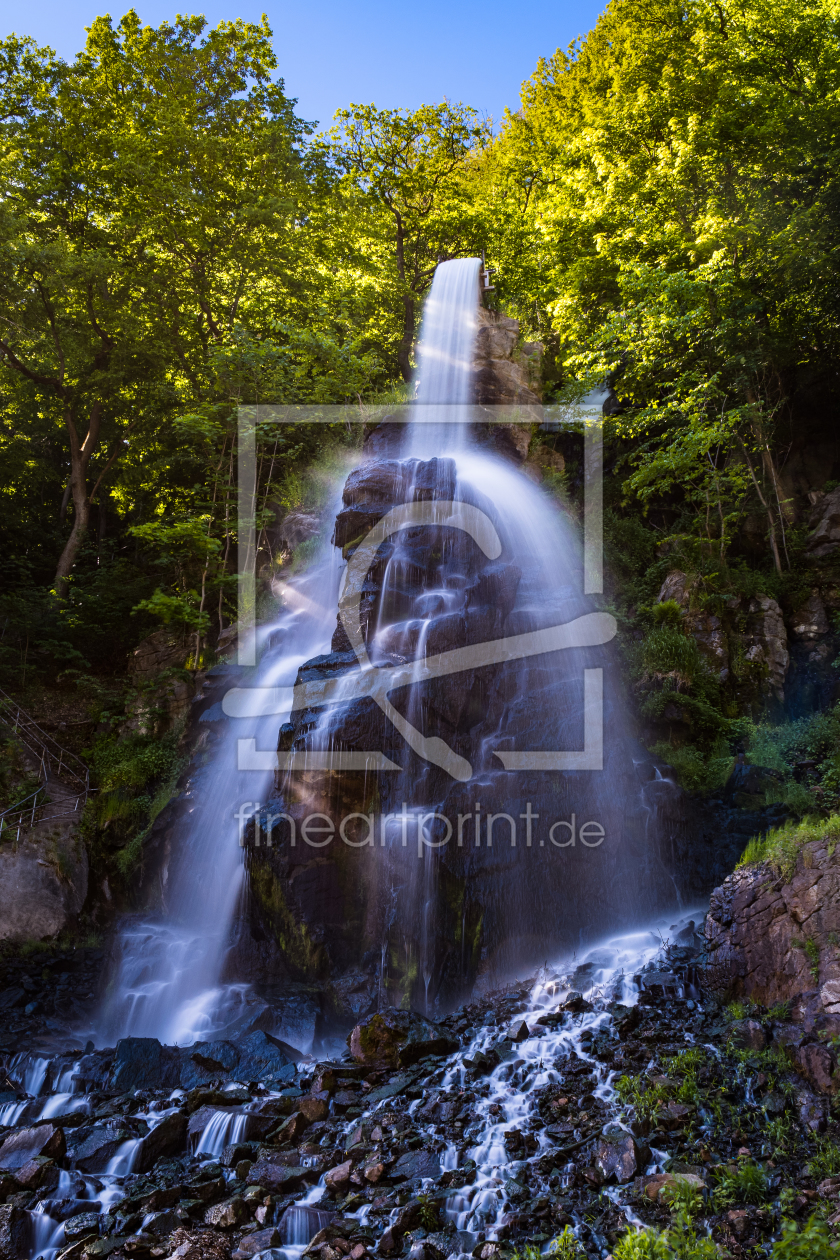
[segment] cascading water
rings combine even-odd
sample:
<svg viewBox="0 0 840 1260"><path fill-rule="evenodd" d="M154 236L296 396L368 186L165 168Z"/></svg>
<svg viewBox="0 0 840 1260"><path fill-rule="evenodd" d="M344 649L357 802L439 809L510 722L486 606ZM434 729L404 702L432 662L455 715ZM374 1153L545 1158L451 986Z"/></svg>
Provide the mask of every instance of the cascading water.
<svg viewBox="0 0 840 1260"><path fill-rule="evenodd" d="M183 1045L221 1033L247 1021L251 986L229 982L223 972L242 898L245 875L241 844L243 822L266 798L271 772L241 770L238 761L238 741L256 737L256 748L271 748L276 742L277 716L255 720L227 720L206 765L190 788L192 799L188 820L178 839L178 846L162 876L164 914L126 921L117 940L118 960L96 1035L101 1044L111 1044L121 1036L152 1036L167 1044ZM326 545L310 572L283 585L284 609L275 622L259 628L261 661L249 682L267 688L289 686L306 657L328 646L333 623L338 577L337 553ZM236 814L242 804L247 806L238 820Z"/></svg>

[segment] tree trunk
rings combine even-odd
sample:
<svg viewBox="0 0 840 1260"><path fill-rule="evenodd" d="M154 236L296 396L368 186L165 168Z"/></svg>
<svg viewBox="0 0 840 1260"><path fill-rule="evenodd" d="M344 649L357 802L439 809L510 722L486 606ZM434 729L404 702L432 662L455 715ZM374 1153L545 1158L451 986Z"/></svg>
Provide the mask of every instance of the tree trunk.
<svg viewBox="0 0 840 1260"><path fill-rule="evenodd" d="M403 380L407 382L411 380L411 369L410 356L414 338L415 326L415 303L413 297L406 296L403 300L404 304L404 321L403 334L398 351L398 362Z"/></svg>
<svg viewBox="0 0 840 1260"><path fill-rule="evenodd" d="M71 532L58 563L55 578L55 589L60 598L66 598L69 592L69 582L71 573L89 525L90 515L90 504L87 487L87 471L92 453L98 444L101 416L101 404L97 401L92 408L88 430L83 443L79 443L78 432L72 411L68 409L65 416L69 437L71 464L70 484L74 511L73 524Z"/></svg>

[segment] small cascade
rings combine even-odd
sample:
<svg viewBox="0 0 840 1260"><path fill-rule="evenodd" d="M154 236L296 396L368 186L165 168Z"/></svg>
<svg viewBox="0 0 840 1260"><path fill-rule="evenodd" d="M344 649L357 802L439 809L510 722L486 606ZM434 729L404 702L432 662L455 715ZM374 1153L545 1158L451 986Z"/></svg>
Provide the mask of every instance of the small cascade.
<svg viewBox="0 0 840 1260"><path fill-rule="evenodd" d="M120 1145L116 1152L107 1165L106 1172L111 1176L125 1177L132 1172L142 1144L142 1139L128 1139Z"/></svg>
<svg viewBox="0 0 840 1260"><path fill-rule="evenodd" d="M32 1055L27 1052L22 1052L13 1057L7 1069L10 1079L20 1082L23 1091L31 1098L38 1098L45 1086L50 1059Z"/></svg>
<svg viewBox="0 0 840 1260"><path fill-rule="evenodd" d="M333 1218L335 1213L304 1204L296 1204L287 1208L278 1225L283 1246L305 1248L317 1232L326 1227Z"/></svg>
<svg viewBox="0 0 840 1260"><path fill-rule="evenodd" d="M248 1118L248 1114L228 1111L217 1111L202 1132L195 1150L195 1155L220 1156L226 1146L244 1139Z"/></svg>
<svg viewBox="0 0 840 1260"><path fill-rule="evenodd" d="M34 1259L41 1256L41 1260L53 1260L64 1243L64 1224L48 1214L50 1205L49 1201L41 1201L30 1214L31 1224L31 1250L30 1254Z"/></svg>

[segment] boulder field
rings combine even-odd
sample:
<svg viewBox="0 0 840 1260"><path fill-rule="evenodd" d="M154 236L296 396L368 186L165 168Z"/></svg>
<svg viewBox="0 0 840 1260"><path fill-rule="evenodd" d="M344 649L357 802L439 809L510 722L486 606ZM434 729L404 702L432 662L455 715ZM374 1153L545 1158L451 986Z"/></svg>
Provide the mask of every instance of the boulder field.
<svg viewBox="0 0 840 1260"><path fill-rule="evenodd" d="M565 975L550 970L472 1002L436 1024L413 1012L384 1008L353 1028L344 1053L318 1061L259 1031L241 1039L174 1048L143 1037L34 1063L30 1055L8 1058L0 1119L0 1260L15 1260L47 1251L63 1257L177 1257L181 1260L280 1260L280 1248L296 1246L308 1260L385 1258L501 1260L560 1237L567 1257L622 1255L623 1239L636 1230L693 1230L722 1256L765 1256L785 1224L817 1215L826 1240L840 1220L840 1163L833 1143L840 1135L832 1107L837 1060L832 1043L775 1010L722 1004L708 988L702 943L690 924L632 976L603 972L594 958Z"/></svg>

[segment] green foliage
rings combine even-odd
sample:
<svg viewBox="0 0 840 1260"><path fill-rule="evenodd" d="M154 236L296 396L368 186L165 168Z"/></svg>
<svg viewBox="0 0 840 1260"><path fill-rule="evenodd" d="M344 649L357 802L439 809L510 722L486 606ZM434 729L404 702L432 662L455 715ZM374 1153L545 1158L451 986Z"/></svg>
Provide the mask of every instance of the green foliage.
<svg viewBox="0 0 840 1260"><path fill-rule="evenodd" d="M683 610L676 600L671 599L654 604L650 611L651 618L657 627L661 626L679 630L682 624L683 616Z"/></svg>
<svg viewBox="0 0 840 1260"><path fill-rule="evenodd" d="M813 1216L806 1224L800 1227L791 1221L783 1221L781 1238L774 1243L771 1253L772 1260L827 1260L831 1257L840 1254L840 1246L827 1225Z"/></svg>
<svg viewBox="0 0 840 1260"><path fill-rule="evenodd" d="M831 710L777 725L746 723L745 728L748 755L752 764L770 769L781 775L783 785L781 794L786 803L800 816L822 809L836 810L840 807L840 706L835 706ZM807 786L794 780L800 762L815 761L814 775L819 781L821 792L819 800Z"/></svg>
<svg viewBox="0 0 840 1260"><path fill-rule="evenodd" d="M676 747L665 741L659 741L650 747L651 753L672 767L681 786L693 793L708 793L719 789L724 786L731 772L733 759L725 742L721 740L710 753L688 744Z"/></svg>
<svg viewBox="0 0 840 1260"><path fill-rule="evenodd" d="M584 1260L586 1253L582 1245L568 1225L566 1225L562 1233L553 1239L548 1248L546 1254L556 1260Z"/></svg>
<svg viewBox="0 0 840 1260"><path fill-rule="evenodd" d="M808 1175L818 1182L830 1177L840 1174L840 1147L829 1137L816 1138L816 1152L807 1165Z"/></svg>
<svg viewBox="0 0 840 1260"><path fill-rule="evenodd" d="M683 1178L677 1176L674 1182L664 1186L660 1192L660 1196L669 1208L672 1214L689 1222L695 1219L700 1213L702 1209L702 1195L699 1189Z"/></svg>
<svg viewBox="0 0 840 1260"><path fill-rule="evenodd" d="M711 1238L697 1235L690 1222L683 1217L678 1217L668 1229L662 1232L650 1227L625 1234L613 1251L614 1260L717 1260L722 1259L722 1253Z"/></svg>
<svg viewBox="0 0 840 1260"><path fill-rule="evenodd" d="M117 870L127 879L141 859L143 845L155 819L169 801L185 762L178 748L178 730L161 738L133 735L119 741L107 736L100 739L88 755L99 791L87 804L85 819L86 829L97 828L95 847L107 839L111 848L117 848L114 860Z"/></svg>
<svg viewBox="0 0 840 1260"><path fill-rule="evenodd" d="M659 673L674 673L689 685L708 670L694 638L685 634L669 621L663 620L645 638L642 648L643 663L648 670Z"/></svg>
<svg viewBox="0 0 840 1260"><path fill-rule="evenodd" d="M769 831L765 835L751 838L738 863L738 869L767 862L787 881L792 877L800 851L805 844L818 841L828 841L832 851L840 837L840 815L835 814L826 820L807 819L797 823L791 821Z"/></svg>
<svg viewBox="0 0 840 1260"><path fill-rule="evenodd" d="M720 1171L713 1194L714 1203L716 1211L722 1211L736 1204L748 1204L759 1205L765 1202L768 1196L768 1186L766 1177L762 1169L755 1164L744 1163L736 1167L726 1166Z"/></svg>

